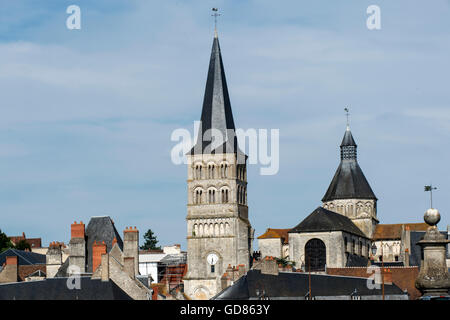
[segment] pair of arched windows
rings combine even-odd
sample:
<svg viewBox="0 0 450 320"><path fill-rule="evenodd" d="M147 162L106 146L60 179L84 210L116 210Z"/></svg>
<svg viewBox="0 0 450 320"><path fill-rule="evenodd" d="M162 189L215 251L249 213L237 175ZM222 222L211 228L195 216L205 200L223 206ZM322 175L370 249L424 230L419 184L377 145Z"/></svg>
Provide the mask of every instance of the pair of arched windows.
<svg viewBox="0 0 450 320"><path fill-rule="evenodd" d="M209 164L208 167L208 179L214 179L215 177L215 166L213 164Z"/></svg>
<svg viewBox="0 0 450 320"><path fill-rule="evenodd" d="M208 191L208 202L210 203L214 203L216 202L215 197L216 192L215 189L211 189L209 190Z"/></svg>
<svg viewBox="0 0 450 320"><path fill-rule="evenodd" d="M229 190L227 189L222 189L221 192L221 202L224 203L228 203L229 201Z"/></svg>
<svg viewBox="0 0 450 320"><path fill-rule="evenodd" d="M238 185L237 190L237 202L240 204L246 204L247 197L246 194L246 188Z"/></svg>
<svg viewBox="0 0 450 320"><path fill-rule="evenodd" d="M218 193L216 189L212 188L208 190L205 194L206 194L206 199L207 203L213 204L215 203L219 203L218 201L220 201L220 203L228 203L231 199L229 197L230 193L228 188L224 187ZM198 188L194 190L193 199L193 203L196 204L200 204L204 203L203 194L203 189L199 188Z"/></svg>
<svg viewBox="0 0 450 320"><path fill-rule="evenodd" d="M202 164L198 164L194 166L194 179L203 179L205 175L207 179L215 179L216 177L216 165L213 163L211 163L207 165L206 170L206 175L203 171L203 166ZM220 172L218 172L219 179L220 178L227 178L228 176L228 171L229 167L227 163L222 163L220 166Z"/></svg>
<svg viewBox="0 0 450 320"><path fill-rule="evenodd" d="M245 181L246 177L246 169L245 165L238 165L237 168L237 178L240 180Z"/></svg>
<svg viewBox="0 0 450 320"><path fill-rule="evenodd" d="M194 179L202 179L202 165L196 165L194 171Z"/></svg>
<svg viewBox="0 0 450 320"><path fill-rule="evenodd" d="M201 204L202 202L202 196L203 190L201 189L197 189L196 191L195 189L194 196L194 203L197 204Z"/></svg>
<svg viewBox="0 0 450 320"><path fill-rule="evenodd" d="M228 164L224 163L222 163L220 167L221 178L227 178L228 176Z"/></svg>

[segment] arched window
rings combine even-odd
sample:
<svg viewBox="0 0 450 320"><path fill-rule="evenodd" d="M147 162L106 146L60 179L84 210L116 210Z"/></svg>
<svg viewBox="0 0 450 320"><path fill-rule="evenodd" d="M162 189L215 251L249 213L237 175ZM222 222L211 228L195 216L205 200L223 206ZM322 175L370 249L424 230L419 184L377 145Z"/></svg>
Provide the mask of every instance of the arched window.
<svg viewBox="0 0 450 320"><path fill-rule="evenodd" d="M214 171L215 167L214 164L209 164L208 167L208 178L210 179L214 179L214 175L215 177L214 173L215 169Z"/></svg>
<svg viewBox="0 0 450 320"><path fill-rule="evenodd" d="M325 271L326 259L326 248L324 242L319 239L314 238L308 241L305 246L305 261L306 271Z"/></svg>
<svg viewBox="0 0 450 320"><path fill-rule="evenodd" d="M237 189L237 201L239 204L240 198L240 186L238 186Z"/></svg>
<svg viewBox="0 0 450 320"><path fill-rule="evenodd" d="M200 189L196 189L194 195L194 203L197 204L201 204L202 202L202 190Z"/></svg>
<svg viewBox="0 0 450 320"><path fill-rule="evenodd" d="M194 224L193 228L193 232L192 236L198 236L198 225L196 224Z"/></svg>
<svg viewBox="0 0 450 320"><path fill-rule="evenodd" d="M215 191L214 189L210 189L208 192L208 195L209 199L208 198L209 203L215 203Z"/></svg>

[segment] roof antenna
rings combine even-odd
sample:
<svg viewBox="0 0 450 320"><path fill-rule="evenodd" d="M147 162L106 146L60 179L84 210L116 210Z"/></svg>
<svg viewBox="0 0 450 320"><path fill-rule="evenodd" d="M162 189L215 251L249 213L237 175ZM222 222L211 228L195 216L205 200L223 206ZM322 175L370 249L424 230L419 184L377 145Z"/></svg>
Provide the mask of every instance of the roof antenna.
<svg viewBox="0 0 450 320"><path fill-rule="evenodd" d="M349 125L349 111L348 107L345 107L344 110L346 112L347 124L346 130L348 131L350 130Z"/></svg>
<svg viewBox="0 0 450 320"><path fill-rule="evenodd" d="M213 13L214 12L211 16L214 16L215 26L214 30L215 34L215 38L217 38L218 37L217 32L217 17L221 15L221 14L218 13L218 8L212 8Z"/></svg>

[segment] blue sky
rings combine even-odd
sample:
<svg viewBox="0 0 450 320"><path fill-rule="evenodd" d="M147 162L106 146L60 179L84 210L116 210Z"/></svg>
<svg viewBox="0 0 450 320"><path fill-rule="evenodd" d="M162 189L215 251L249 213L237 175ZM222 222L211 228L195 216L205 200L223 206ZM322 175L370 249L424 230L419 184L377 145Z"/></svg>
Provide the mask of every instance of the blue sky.
<svg viewBox="0 0 450 320"><path fill-rule="evenodd" d="M378 217L382 223L421 222L430 199L423 189L424 184L435 183L434 204L442 213L441 230L450 224L450 173L449 158L450 118L448 78L450 67L450 2L441 0L431 4L420 1L146 1L105 0L101 1L4 1L0 11L0 216L0 228L10 235L25 233L30 237L42 237L45 246L51 241L68 241L71 222L83 220L86 224L91 216L111 215L120 231L130 224L144 231L151 227L163 245L179 243L186 249L186 167L173 165L170 156L172 131L178 128L193 130L193 121L199 120L213 35L212 7L220 7L219 34L235 122L241 128L280 129L280 172L273 176L261 176L257 165L249 166L248 193L250 219L258 237L267 227L286 228L295 226L319 205L339 163L339 147L345 128L344 106L350 106L352 131L358 146L359 162L378 199ZM381 30L371 31L366 28L366 9L371 3L381 7ZM68 30L66 9L71 3L81 7L82 30Z"/></svg>

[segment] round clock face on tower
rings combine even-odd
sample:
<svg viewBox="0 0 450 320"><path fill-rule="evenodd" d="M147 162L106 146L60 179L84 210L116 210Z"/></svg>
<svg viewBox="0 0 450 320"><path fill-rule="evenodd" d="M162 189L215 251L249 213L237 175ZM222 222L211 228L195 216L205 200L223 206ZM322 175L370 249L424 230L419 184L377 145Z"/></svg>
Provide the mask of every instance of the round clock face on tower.
<svg viewBox="0 0 450 320"><path fill-rule="evenodd" d="M215 265L217 262L219 258L218 257L215 253L212 253L208 254L207 258L207 262L211 265Z"/></svg>

